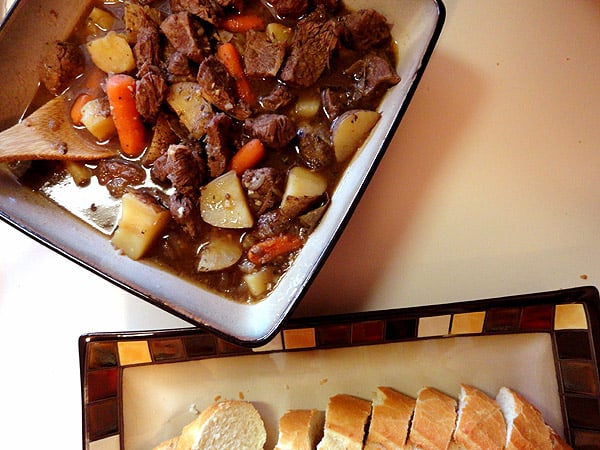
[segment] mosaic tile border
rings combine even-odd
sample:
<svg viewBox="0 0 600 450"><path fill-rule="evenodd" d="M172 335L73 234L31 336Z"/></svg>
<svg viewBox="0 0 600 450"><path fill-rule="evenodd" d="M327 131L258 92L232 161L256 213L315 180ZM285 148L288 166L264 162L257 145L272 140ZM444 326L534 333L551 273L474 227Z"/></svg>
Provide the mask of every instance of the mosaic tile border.
<svg viewBox="0 0 600 450"><path fill-rule="evenodd" d="M290 320L269 344L256 348L240 347L198 328L134 333L87 334L79 339L81 373L83 422L83 449L88 450L118 450L122 448L121 379L123 368L134 365L159 364L267 352L282 352L370 345L444 337L539 332L548 332L552 339L567 440L577 449L600 449L600 298L596 287L583 287L543 293L433 306Z"/></svg>

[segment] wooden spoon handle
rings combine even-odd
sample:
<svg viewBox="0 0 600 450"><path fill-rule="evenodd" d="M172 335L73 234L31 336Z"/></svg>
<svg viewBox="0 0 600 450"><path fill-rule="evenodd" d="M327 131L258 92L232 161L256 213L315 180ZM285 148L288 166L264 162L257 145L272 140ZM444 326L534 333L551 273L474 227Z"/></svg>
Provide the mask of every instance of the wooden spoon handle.
<svg viewBox="0 0 600 450"><path fill-rule="evenodd" d="M117 155L117 150L97 145L81 136L73 126L69 118L69 103L64 96L58 96L51 100L22 121L10 128L0 133L0 162L16 160L95 160L111 157Z"/></svg>

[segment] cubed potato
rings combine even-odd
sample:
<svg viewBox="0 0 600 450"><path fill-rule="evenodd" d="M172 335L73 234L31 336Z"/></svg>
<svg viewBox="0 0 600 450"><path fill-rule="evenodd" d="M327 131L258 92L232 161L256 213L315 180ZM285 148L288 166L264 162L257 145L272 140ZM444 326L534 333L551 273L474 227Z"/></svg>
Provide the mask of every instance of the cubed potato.
<svg viewBox="0 0 600 450"><path fill-rule="evenodd" d="M295 166L289 171L283 196L280 207L284 212L287 210L296 210L299 199L308 203L313 199L317 198L324 194L327 188L327 180L323 175L301 166Z"/></svg>
<svg viewBox="0 0 600 450"><path fill-rule="evenodd" d="M94 6L88 17L86 23L87 29L90 35L94 35L100 31L107 31L111 29L115 21L115 17L108 10L103 9Z"/></svg>
<svg viewBox="0 0 600 450"><path fill-rule="evenodd" d="M86 45L87 49L94 64L106 73L123 73L131 71L136 67L135 61L132 49L124 36L112 31L103 36L89 41Z"/></svg>
<svg viewBox="0 0 600 450"><path fill-rule="evenodd" d="M364 142L379 119L381 113L370 110L354 109L343 113L332 122L331 128L332 142L337 161L341 162L351 157Z"/></svg>
<svg viewBox="0 0 600 450"><path fill-rule="evenodd" d="M313 118L320 111L321 107L321 100L319 91L315 91L313 92L306 92L300 95L295 104L294 110L295 114L302 118L307 119Z"/></svg>
<svg viewBox="0 0 600 450"><path fill-rule="evenodd" d="M150 195L138 192L137 193L127 192L122 196L122 207L118 225L112 237L112 244L130 258L136 260L142 258L160 236L169 222L171 216L168 210L162 206Z"/></svg>
<svg viewBox="0 0 600 450"><path fill-rule="evenodd" d="M206 127L213 115L212 105L201 95L201 90L199 84L194 82L179 82L171 85L167 94L167 101L170 106L177 115L193 137L197 139L201 138L206 132Z"/></svg>
<svg viewBox="0 0 600 450"><path fill-rule="evenodd" d="M239 178L235 171L231 170L210 182L201 188L200 193L200 206L202 219L207 223L216 227L238 229L248 228L252 227L254 223L254 219L248 205L245 193L243 189Z"/></svg>
<svg viewBox="0 0 600 450"><path fill-rule="evenodd" d="M277 277L269 266L264 266L260 270L243 275L243 279L246 284L251 295L257 298L263 295L272 288L277 280Z"/></svg>
<svg viewBox="0 0 600 450"><path fill-rule="evenodd" d="M274 43L280 43L287 44L290 42L293 35L293 30L289 27L277 22L272 22L266 25L266 33L269 40Z"/></svg>
<svg viewBox="0 0 600 450"><path fill-rule="evenodd" d="M197 266L198 272L207 272L226 269L234 265L241 257L243 253L239 232L235 232L231 230L226 230L214 229L208 237L207 241L202 244L198 250L199 260Z"/></svg>
<svg viewBox="0 0 600 450"><path fill-rule="evenodd" d="M116 128L108 105L108 101L105 97L91 100L84 105L81 110L81 122L92 135L99 141L104 141L116 135Z"/></svg>

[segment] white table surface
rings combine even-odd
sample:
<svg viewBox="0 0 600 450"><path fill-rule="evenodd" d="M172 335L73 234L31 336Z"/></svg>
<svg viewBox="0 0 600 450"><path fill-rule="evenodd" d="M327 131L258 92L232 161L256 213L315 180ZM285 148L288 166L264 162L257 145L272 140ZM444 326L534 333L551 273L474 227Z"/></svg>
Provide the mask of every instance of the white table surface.
<svg viewBox="0 0 600 450"><path fill-rule="evenodd" d="M600 4L597 0L518 0L470 1L446 0L447 17L444 29L425 74L392 143L339 244L295 314L306 315L393 308L485 298L600 284ZM140 330L188 326L182 321L144 302L38 244L4 223L0 223L0 397L2 448L23 448L43 443L51 448L81 448L81 419L77 337L88 332Z"/></svg>

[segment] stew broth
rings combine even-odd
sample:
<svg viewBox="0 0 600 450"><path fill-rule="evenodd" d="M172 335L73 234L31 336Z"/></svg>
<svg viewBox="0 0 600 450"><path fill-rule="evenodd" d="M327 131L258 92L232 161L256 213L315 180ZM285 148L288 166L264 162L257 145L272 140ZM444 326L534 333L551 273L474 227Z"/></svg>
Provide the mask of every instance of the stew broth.
<svg viewBox="0 0 600 450"><path fill-rule="evenodd" d="M170 145L185 145L202 158L202 183L191 195L193 209L198 207L198 189L230 170L232 157L243 145L256 138L265 142L272 137L249 125L255 119L268 115L286 116L293 126L293 136L282 143L276 141L283 131L275 129L273 140L265 144L266 153L252 169L271 168L283 177L279 186L267 195L276 195L272 205L265 207L266 197L255 200L252 189L243 184L254 221L254 227L233 228L210 225L201 219L201 211L192 211L196 221L191 227L173 218L142 258L239 302L254 302L264 297L294 260L299 248L295 247L264 262L257 263L248 256L253 245L273 237L292 235L302 243L306 240L324 212L334 189L348 162L336 160L331 138L331 124L347 110L375 110L386 90L400 80L388 74L371 91L374 74L370 57L383 59L390 68L397 67L394 43L388 38L374 44L354 41L365 31L348 32L350 11L335 0L314 1L303 7L304 1L286 2L300 8L284 17L277 10L278 2L265 3L255 0L222 0L213 24L183 9L185 5L204 2L157 1L140 7L151 17L157 11L161 58L183 53L170 42L160 26L174 11L185 12L200 29L193 28L197 34L204 36L212 52L225 42L233 43L243 58L248 50L248 42L257 33L262 40L265 28L232 31L221 28L226 17L258 17L266 24L275 23L291 36L283 44L285 55L275 75L246 76L258 100L247 112L225 111L212 103L212 114L225 114L228 118L225 169L213 174L207 162L207 135L195 136L165 100L160 104L159 111L166 116L178 143L165 145L160 156L164 159ZM173 211L173 197L180 194L171 176L159 177L157 160L147 160L148 149L138 157L120 156L110 161L91 161L77 166L90 174L79 183L74 180L73 168L57 162L39 161L28 163L20 178L21 182L38 191L108 236L112 236L119 226L122 196L128 192L144 193L165 209ZM310 85L292 77L282 78L283 68L294 55L294 34L298 32L298 23L319 15L317 25L329 20L334 24L335 46L322 71ZM112 32L123 34L131 32L124 16L125 2L96 2L93 6L114 16L114 21L107 29L87 17L68 39L80 48L85 58L85 67L82 74L73 79L62 93L72 101L91 90L102 96L107 73L99 72L86 49L86 43ZM282 197L289 171L295 167L303 167L326 182L326 190L292 213L280 214ZM231 266L216 270L199 270L201 255L215 235L231 237L242 249L241 256ZM191 77L182 73L166 73L166 62L157 69L168 87L183 81L198 83L197 73L202 64L187 56L181 60L192 70ZM249 286L248 275L262 271L269 275L264 290L256 292ZM81 125L74 125L99 145L120 147L118 134L99 142ZM271 94L280 90L290 99L280 105L270 106ZM43 86L33 104L42 104L53 95ZM156 117L143 118L150 140L156 126ZM128 72L139 81L143 69L138 66ZM313 149L325 142L325 153L314 154ZM315 102L317 107L307 114Z"/></svg>

